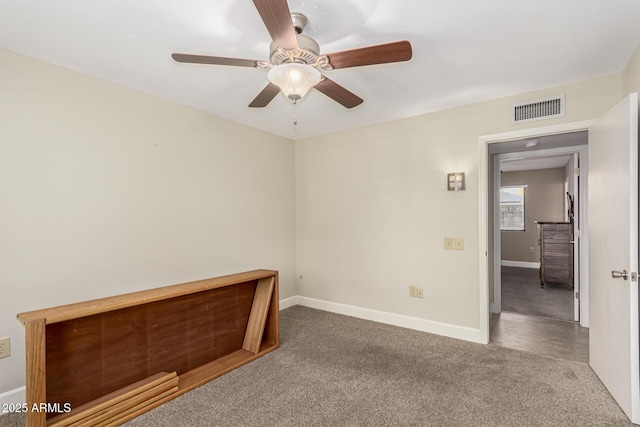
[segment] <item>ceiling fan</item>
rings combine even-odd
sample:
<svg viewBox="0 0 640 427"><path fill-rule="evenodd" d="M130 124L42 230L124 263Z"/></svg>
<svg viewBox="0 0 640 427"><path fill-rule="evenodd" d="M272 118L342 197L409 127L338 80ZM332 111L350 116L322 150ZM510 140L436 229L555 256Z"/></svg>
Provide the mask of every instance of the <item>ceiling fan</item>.
<svg viewBox="0 0 640 427"><path fill-rule="evenodd" d="M286 0L252 0L273 40L270 47L270 60L268 61L177 53L171 55L176 62L249 67L269 70L268 77L269 83L248 106L254 108L265 107L282 91L294 104L306 94L312 87L347 108L352 108L361 104L363 100L342 86L326 77L323 72L336 69L397 62L410 60L412 56L411 44L405 40L321 55L318 43L302 33L308 21L302 13L291 13Z"/></svg>

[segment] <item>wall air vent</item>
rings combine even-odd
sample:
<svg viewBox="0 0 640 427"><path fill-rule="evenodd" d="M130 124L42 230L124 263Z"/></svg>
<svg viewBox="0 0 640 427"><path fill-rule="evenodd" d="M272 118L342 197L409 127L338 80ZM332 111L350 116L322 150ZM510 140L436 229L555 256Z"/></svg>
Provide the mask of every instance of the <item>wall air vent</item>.
<svg viewBox="0 0 640 427"><path fill-rule="evenodd" d="M540 100L530 101L513 105L511 115L511 123L519 123L561 117L565 116L565 95L561 95L556 97Z"/></svg>

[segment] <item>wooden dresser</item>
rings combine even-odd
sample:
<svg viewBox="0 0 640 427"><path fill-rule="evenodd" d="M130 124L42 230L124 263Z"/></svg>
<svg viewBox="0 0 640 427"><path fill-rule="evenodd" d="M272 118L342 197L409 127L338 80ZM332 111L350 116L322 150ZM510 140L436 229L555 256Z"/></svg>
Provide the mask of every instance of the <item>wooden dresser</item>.
<svg viewBox="0 0 640 427"><path fill-rule="evenodd" d="M572 240L573 228L573 224L569 222L536 222L538 229L538 237L540 248L540 275L541 287L544 287L545 283L553 283L566 284L569 289L573 289L573 245Z"/></svg>

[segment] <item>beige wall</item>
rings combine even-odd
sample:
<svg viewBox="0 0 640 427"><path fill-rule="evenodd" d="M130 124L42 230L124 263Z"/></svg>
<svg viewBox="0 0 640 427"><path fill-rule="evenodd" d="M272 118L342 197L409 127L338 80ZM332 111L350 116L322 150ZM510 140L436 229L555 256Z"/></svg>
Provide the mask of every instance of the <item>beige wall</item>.
<svg viewBox="0 0 640 427"><path fill-rule="evenodd" d="M634 54L622 75L622 94L625 95L634 92L640 92L640 47L639 45Z"/></svg>
<svg viewBox="0 0 640 427"><path fill-rule="evenodd" d="M564 190L565 168L511 172L501 173L501 186L516 185L526 185L525 194L525 231L501 231L501 260L535 263L540 261L540 255L537 232L536 221L556 222L564 220ZM533 248L533 253L529 253L529 248Z"/></svg>
<svg viewBox="0 0 640 427"><path fill-rule="evenodd" d="M0 360L0 393L24 385L24 329L15 318L18 312L259 268L279 269L282 299L295 295L294 182L294 142L99 80L0 50L0 231L0 336L11 336L13 356Z"/></svg>
<svg viewBox="0 0 640 427"><path fill-rule="evenodd" d="M479 247L478 140L479 136L600 117L620 99L620 74L522 95L300 141L296 145L296 210L297 268L303 279L297 279L297 289L300 296L421 319L437 324L455 325L464 328L479 328ZM517 125L510 124L509 113L512 103L566 93L567 117ZM466 171L466 192L449 192L445 190L446 173L455 171ZM443 237L464 237L465 251L444 251ZM424 300L408 298L408 288L411 284L424 288Z"/></svg>

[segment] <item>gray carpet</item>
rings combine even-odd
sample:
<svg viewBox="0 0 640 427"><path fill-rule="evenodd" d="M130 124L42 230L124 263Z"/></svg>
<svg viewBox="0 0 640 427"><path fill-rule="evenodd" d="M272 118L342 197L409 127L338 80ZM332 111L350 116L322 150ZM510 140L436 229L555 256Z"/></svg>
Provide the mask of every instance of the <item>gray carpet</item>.
<svg viewBox="0 0 640 427"><path fill-rule="evenodd" d="M126 426L386 426L616 426L631 425L590 368L586 364L542 356L495 346L476 344L297 306L281 311L281 348L129 422Z"/></svg>
<svg viewBox="0 0 640 427"><path fill-rule="evenodd" d="M574 308L573 293L566 284L545 283L545 288L540 288L540 278L538 269L514 267L502 267L501 298L502 310L523 314L550 318L555 319L572 321L574 317Z"/></svg>

